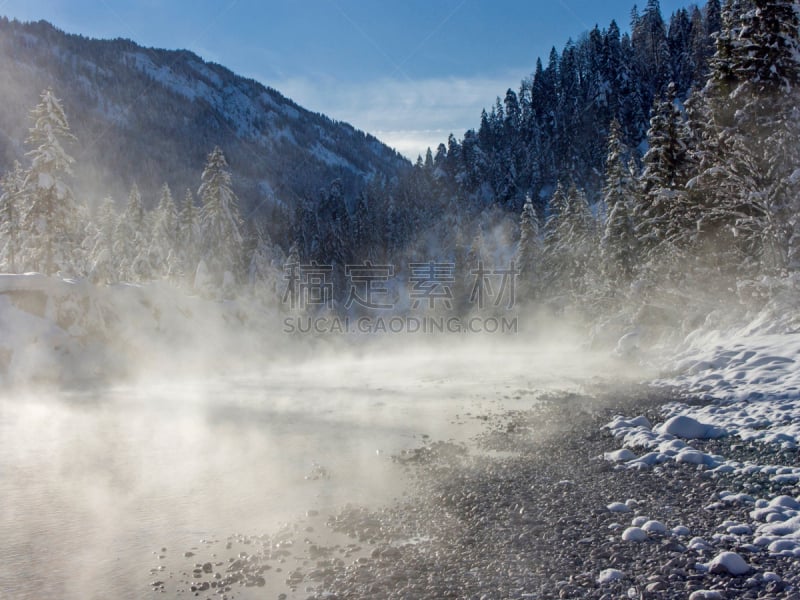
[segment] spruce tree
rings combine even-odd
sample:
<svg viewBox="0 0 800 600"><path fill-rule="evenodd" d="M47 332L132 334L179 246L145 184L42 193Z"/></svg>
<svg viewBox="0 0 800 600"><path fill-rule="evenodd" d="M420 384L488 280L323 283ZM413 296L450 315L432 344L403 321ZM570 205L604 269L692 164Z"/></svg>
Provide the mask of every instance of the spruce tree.
<svg viewBox="0 0 800 600"><path fill-rule="evenodd" d="M120 216L115 230L113 247L117 273L121 281L138 282L142 281L143 271L149 271L141 268L141 253L148 250L146 240L144 211L138 186L134 183L131 188L125 209Z"/></svg>
<svg viewBox="0 0 800 600"><path fill-rule="evenodd" d="M180 228L179 240L180 244L179 248L180 268L186 274L192 274L196 268L199 257L199 218L194 195L188 187L185 191L184 198L179 216Z"/></svg>
<svg viewBox="0 0 800 600"><path fill-rule="evenodd" d="M71 176L73 159L64 149L65 144L75 141L68 124L66 116L59 101L48 88L42 93L40 102L31 113L33 124L26 142L32 148L27 154L31 162L24 184L26 203L24 230L25 252L32 266L49 275L59 271L74 272L79 247L76 243L78 205L67 182Z"/></svg>
<svg viewBox="0 0 800 600"><path fill-rule="evenodd" d="M627 160L629 151L621 139L622 135L621 126L615 119L611 125L611 129L608 141L608 154L606 164L606 179L603 198L607 210L604 229L600 244L603 273L610 284L615 287L631 281L636 258L637 243L631 215L631 209L635 193L635 184Z"/></svg>
<svg viewBox="0 0 800 600"><path fill-rule="evenodd" d="M665 97L655 104L647 136L649 149L643 158L643 168L641 176L642 194L634 209L637 236L641 241L646 257L652 257L658 253L663 243L681 245L689 234L687 203L684 188L688 178L689 160L687 145L688 132L682 115L675 102L675 86L671 84Z"/></svg>
<svg viewBox="0 0 800 600"><path fill-rule="evenodd" d="M153 222L151 252L154 267L158 273L164 276L174 275L177 268L177 252L178 248L176 236L178 217L177 207L175 203L169 186L165 183L161 189L161 193L158 205L153 212Z"/></svg>
<svg viewBox="0 0 800 600"><path fill-rule="evenodd" d="M113 198L107 196L100 204L97 210L95 220L95 234L91 243L89 276L96 283L113 283L119 279L118 265L114 259L114 248L115 234L119 218Z"/></svg>
<svg viewBox="0 0 800 600"><path fill-rule="evenodd" d="M23 194L26 175L19 162L15 161L11 170L4 175L0 183L2 190L0 194L0 266L9 272L15 273L21 265L20 256L22 237L22 211L24 199Z"/></svg>
<svg viewBox="0 0 800 600"><path fill-rule="evenodd" d="M517 249L515 262L519 272L520 283L519 288L522 297L529 299L534 296L537 285L537 278L542 249L539 234L538 218L529 194L525 200L520 219L520 236Z"/></svg>
<svg viewBox="0 0 800 600"><path fill-rule="evenodd" d="M241 254L243 242L242 231L242 221L239 211L238 200L232 189L231 175L224 154L218 146L208 156L198 193L202 204L200 222L202 256L211 275L219 285L224 282L226 272L236 279L239 275L242 258Z"/></svg>

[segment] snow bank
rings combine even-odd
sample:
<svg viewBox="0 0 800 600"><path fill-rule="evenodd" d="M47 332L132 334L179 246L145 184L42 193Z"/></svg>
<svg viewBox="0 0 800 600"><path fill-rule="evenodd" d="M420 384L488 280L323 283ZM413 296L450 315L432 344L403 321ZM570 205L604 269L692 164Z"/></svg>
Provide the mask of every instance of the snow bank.
<svg viewBox="0 0 800 600"><path fill-rule="evenodd" d="M642 417L617 416L604 427L619 441L621 448L604 454L603 459L614 463L614 469L649 469L670 461L715 474L731 473L742 476L765 476L778 485L796 486L800 479L800 468L792 464L769 464L785 454L765 452L754 454L752 460L736 460L707 451L709 447L726 448L718 444L710 445L704 441L729 436L731 450L745 442L756 442L795 452L800 448L800 330L786 325L798 321L797 311L793 308L782 318L761 315L745 327L727 332L706 330L694 332L687 337L684 351L664 370L673 374L655 382L655 386L675 392L690 400L670 402L660 408L660 418L653 423ZM749 552L760 551L793 559L800 558L800 496L788 495L760 498L748 494L723 491L703 509L710 511L735 507L749 515L750 521L726 520L721 522L715 532L705 532L705 538L695 537L687 543L690 549L709 553L710 561L696 565L697 570L732 576L749 574L753 569L741 555L726 551L732 542ZM661 527L651 525L642 517L637 517L622 538L641 539L648 532L663 532ZM672 535L688 536L691 532L683 526L671 530ZM783 487L793 494L797 488Z"/></svg>
<svg viewBox="0 0 800 600"><path fill-rule="evenodd" d="M746 442L757 441L793 450L800 447L800 332L774 333L752 333L760 328L774 331L762 322L725 334L718 331L696 332L688 336L685 350L668 368L675 375L655 381L654 386L672 390L677 389L694 400L690 402L672 402L662 407L663 421L652 426L645 418L617 417L605 426L622 444L622 448L605 454L604 459L617 463L615 468L649 469L669 460L723 473L761 473L780 483L800 482L800 467L735 461L700 450L695 441L729 436Z"/></svg>
<svg viewBox="0 0 800 600"><path fill-rule="evenodd" d="M696 348L682 357L676 364L679 374L667 379L657 380L656 385L682 388L689 394L710 401L702 406L689 406L680 402L666 406L666 416L691 418L745 440L753 440L778 444L786 448L796 448L800 442L800 339L800 333L786 333L733 338L722 344L716 344L710 349Z"/></svg>

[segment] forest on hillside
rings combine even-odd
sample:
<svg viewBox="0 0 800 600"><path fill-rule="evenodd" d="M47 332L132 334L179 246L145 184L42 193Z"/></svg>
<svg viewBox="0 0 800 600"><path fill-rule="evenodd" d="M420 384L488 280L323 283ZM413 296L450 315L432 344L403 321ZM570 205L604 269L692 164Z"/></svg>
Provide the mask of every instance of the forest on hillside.
<svg viewBox="0 0 800 600"><path fill-rule="evenodd" d="M72 192L71 132L56 90L46 90L32 112L25 165L18 163L3 176L0 200L0 272L37 271L69 277L87 277L100 284L166 279L221 299L252 292L278 305L285 296L286 264L328 264L335 273L365 262L395 265L397 277L415 260L435 260L455 264L459 282L485 263L518 268L518 300L559 311L569 308L592 316L617 314L623 306L633 323L685 318L687 303L704 315L723 297L743 303L762 303L794 286L800 262L800 159L799 138L800 24L795 3L784 0L730 0L679 10L665 22L657 0L649 0L641 13L633 9L630 36L615 24L594 29L537 64L532 75L481 115L479 127L428 152L408 171L391 177L371 176L353 197L338 180L266 219L243 218L223 148L212 149L194 188L185 190L178 201L166 184L157 198L144 203L135 184L122 211L110 197L94 210ZM330 298L334 308L343 310L344 288Z"/></svg>

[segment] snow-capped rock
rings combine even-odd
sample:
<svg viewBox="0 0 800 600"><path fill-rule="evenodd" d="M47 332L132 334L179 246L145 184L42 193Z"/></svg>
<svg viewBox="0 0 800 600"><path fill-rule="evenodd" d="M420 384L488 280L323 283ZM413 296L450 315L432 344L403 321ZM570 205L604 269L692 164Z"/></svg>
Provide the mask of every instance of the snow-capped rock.
<svg viewBox="0 0 800 600"><path fill-rule="evenodd" d="M708 571L714 574L728 574L736 576L748 573L751 569L750 565L737 553L728 551L724 551L714 557L708 564Z"/></svg>
<svg viewBox="0 0 800 600"><path fill-rule="evenodd" d="M628 527L622 534L621 538L623 541L634 542L640 542L646 540L648 537L647 533L642 529L638 527Z"/></svg>

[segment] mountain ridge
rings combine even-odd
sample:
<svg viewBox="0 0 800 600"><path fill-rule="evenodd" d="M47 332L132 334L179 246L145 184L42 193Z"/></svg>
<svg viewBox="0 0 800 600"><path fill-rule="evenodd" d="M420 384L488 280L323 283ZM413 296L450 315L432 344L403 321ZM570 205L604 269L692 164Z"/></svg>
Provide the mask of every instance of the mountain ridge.
<svg viewBox="0 0 800 600"><path fill-rule="evenodd" d="M0 111L0 168L7 170L15 159L23 159L29 112L43 88L50 87L62 100L78 144L70 150L76 161L75 191L93 205L108 194L120 202L134 182L142 189L146 202L154 203L159 187L167 182L180 196L184 187L196 191L205 155L217 144L225 150L233 171L235 185L245 214L290 209L297 201L314 197L337 178L349 194L356 194L375 176L393 177L411 166L408 160L370 134L358 130L351 125L305 109L275 89L183 49L147 48L123 37L107 41L64 32L46 21L22 22L0 16L0 76L5 82L5 109Z"/></svg>

